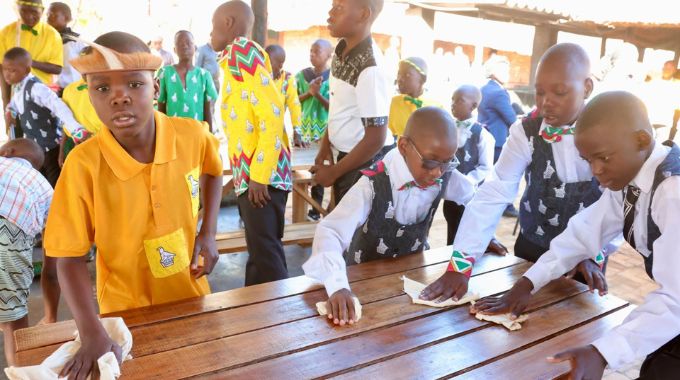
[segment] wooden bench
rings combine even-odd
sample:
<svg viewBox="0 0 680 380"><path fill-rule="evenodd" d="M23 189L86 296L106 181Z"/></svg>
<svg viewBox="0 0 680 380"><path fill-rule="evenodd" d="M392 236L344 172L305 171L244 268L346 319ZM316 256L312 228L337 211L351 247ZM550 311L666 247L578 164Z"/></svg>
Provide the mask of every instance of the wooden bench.
<svg viewBox="0 0 680 380"><path fill-rule="evenodd" d="M317 222L304 222L302 223L296 223L285 225L284 230L284 234L282 241L284 245L291 245L296 244L304 246L308 246L312 244ZM233 253L246 251L247 247L244 229L236 231L216 235L218 253Z"/></svg>

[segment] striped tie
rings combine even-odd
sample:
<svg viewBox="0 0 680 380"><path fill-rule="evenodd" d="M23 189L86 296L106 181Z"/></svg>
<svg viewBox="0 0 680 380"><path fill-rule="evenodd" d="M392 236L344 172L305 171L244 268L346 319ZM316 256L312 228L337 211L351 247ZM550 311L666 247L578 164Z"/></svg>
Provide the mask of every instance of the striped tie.
<svg viewBox="0 0 680 380"><path fill-rule="evenodd" d="M624 221L623 232L625 240L634 248L636 248L633 224L635 216L635 205L637 201L640 194L640 188L630 185L626 189L625 197L624 202Z"/></svg>

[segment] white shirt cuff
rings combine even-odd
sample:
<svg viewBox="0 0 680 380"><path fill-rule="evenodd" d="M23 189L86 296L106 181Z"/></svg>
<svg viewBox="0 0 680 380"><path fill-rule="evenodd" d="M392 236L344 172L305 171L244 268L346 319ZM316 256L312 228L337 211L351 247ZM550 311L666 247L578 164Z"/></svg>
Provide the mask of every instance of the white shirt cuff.
<svg viewBox="0 0 680 380"><path fill-rule="evenodd" d="M341 289L346 289L350 290L350 288L346 273L343 271L339 271L330 274L325 280L324 283L325 288L329 297L333 295L337 291Z"/></svg>
<svg viewBox="0 0 680 380"><path fill-rule="evenodd" d="M533 289L531 293L534 294L549 282L552 280L547 270L536 262L524 273L523 277L527 278L533 285Z"/></svg>
<svg viewBox="0 0 680 380"><path fill-rule="evenodd" d="M628 343L622 336L612 331L611 331L591 344L600 352L611 369L617 370L634 361L635 355Z"/></svg>

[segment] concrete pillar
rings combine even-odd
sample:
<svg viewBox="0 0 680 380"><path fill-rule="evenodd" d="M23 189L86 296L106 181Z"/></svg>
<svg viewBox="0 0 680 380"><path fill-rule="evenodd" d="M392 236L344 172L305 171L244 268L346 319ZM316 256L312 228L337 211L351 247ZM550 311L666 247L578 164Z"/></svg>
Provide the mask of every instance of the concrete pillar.
<svg viewBox="0 0 680 380"><path fill-rule="evenodd" d="M535 80L535 76L538 63L541 57L545 52L549 48L557 43L557 36L558 30L551 26L547 25L537 25L535 28L535 33L534 37L531 61L530 81L530 85L534 86Z"/></svg>

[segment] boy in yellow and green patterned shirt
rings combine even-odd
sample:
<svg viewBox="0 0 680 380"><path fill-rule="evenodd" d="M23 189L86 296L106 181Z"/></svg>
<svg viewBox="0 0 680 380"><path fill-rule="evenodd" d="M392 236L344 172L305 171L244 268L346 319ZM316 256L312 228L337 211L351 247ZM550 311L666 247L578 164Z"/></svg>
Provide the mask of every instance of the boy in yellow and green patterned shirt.
<svg viewBox="0 0 680 380"><path fill-rule="evenodd" d="M241 0L231 0L219 6L213 16L213 27L211 35L211 44L220 54L220 65L225 73L222 92L221 111L229 144L228 148L240 214L244 223L249 256L246 267L245 286L288 278L282 242L285 206L289 192L292 188L289 142L284 129L283 117L284 109L284 98L272 77L272 69L269 57L262 47L245 37L252 28L254 18L251 8Z"/></svg>

